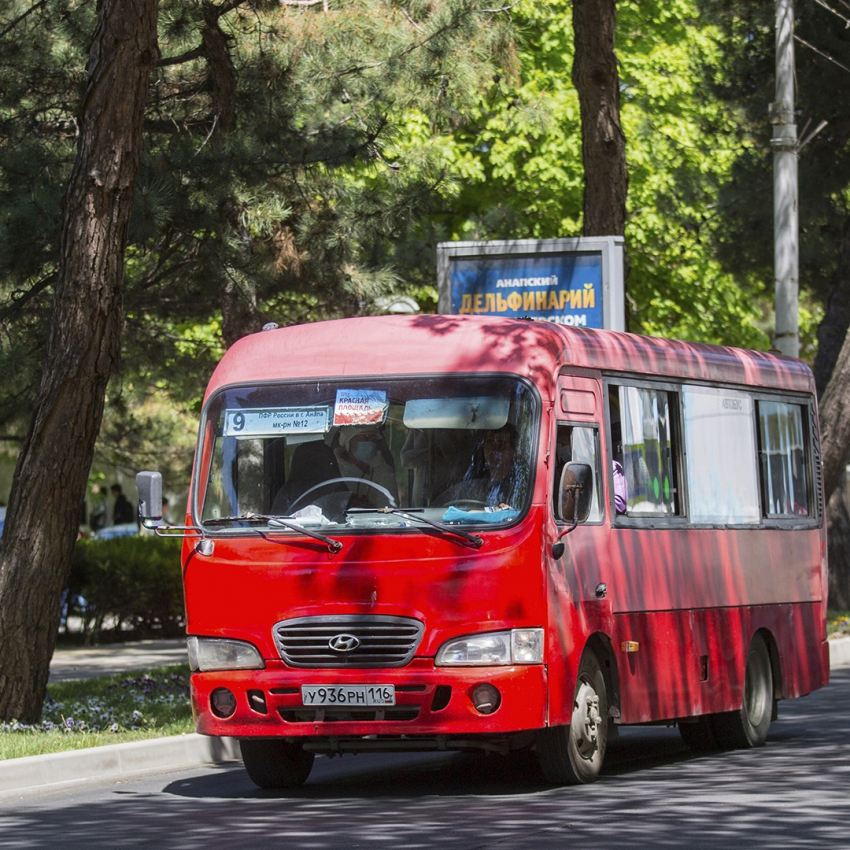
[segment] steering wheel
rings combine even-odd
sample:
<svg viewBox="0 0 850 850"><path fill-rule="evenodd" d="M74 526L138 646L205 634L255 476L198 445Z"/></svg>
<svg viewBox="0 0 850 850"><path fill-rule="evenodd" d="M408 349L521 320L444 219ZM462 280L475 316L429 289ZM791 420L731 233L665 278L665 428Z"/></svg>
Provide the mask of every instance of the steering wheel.
<svg viewBox="0 0 850 850"><path fill-rule="evenodd" d="M340 476L324 481L312 486L298 497L289 507L290 513L294 512L296 506L305 500L307 496L317 490L339 482L351 482L357 484L366 484L378 490L387 500L390 507L397 507L397 504L390 491L381 485L367 479L349 476Z"/></svg>

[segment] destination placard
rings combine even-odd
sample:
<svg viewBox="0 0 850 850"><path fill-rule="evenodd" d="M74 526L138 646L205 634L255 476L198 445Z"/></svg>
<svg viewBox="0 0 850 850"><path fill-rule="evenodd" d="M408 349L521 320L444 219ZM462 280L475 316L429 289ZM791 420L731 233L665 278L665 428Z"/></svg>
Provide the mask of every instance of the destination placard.
<svg viewBox="0 0 850 850"><path fill-rule="evenodd" d="M319 407L296 407L237 409L226 409L223 436L247 437L270 436L280 434L324 434L329 428L329 409L326 405Z"/></svg>

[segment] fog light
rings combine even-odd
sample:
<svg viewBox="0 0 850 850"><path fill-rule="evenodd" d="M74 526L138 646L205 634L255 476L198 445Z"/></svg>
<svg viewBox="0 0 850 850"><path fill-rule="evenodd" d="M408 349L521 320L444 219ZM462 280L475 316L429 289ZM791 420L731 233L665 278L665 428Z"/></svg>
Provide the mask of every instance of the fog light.
<svg viewBox="0 0 850 850"><path fill-rule="evenodd" d="M487 683L477 685L471 693L471 700L476 710L481 713L487 715L494 713L499 707L501 700L501 695L497 688L491 684Z"/></svg>
<svg viewBox="0 0 850 850"><path fill-rule="evenodd" d="M236 699L234 694L228 688L216 688L212 693L210 698L212 713L222 719L228 718L233 715L236 709Z"/></svg>

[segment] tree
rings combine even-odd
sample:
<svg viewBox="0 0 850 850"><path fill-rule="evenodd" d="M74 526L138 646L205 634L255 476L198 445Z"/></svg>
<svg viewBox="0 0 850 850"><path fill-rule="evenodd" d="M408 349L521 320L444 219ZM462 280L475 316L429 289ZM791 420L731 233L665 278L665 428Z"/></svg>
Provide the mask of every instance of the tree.
<svg viewBox="0 0 850 850"><path fill-rule="evenodd" d="M723 211L717 203L718 187L726 182L740 147L735 114L705 87L704 68L720 63L719 31L698 17L695 0L619 0L616 7L620 118L627 143L628 190L625 229L629 247L628 305L630 329L640 333L756 348L770 347L762 326L763 305L767 303L764 282L752 272L743 277L722 267L715 254L713 234L721 222ZM432 217L433 231L421 233L425 245L447 238L471 239L579 236L583 233L584 173L579 96L571 80L575 40L572 23L572 0L553 0L547 4L521 5L513 9L521 38L516 75L503 74L479 104L474 120L457 128L446 154L464 182L443 203L445 214Z"/></svg>
<svg viewBox="0 0 850 850"><path fill-rule="evenodd" d="M149 74L157 55L157 0L100 0L79 118L80 131L77 156L64 202L58 279L42 377L29 433L19 458L0 553L0 716L34 723L40 714L59 617L60 597L70 565L81 500L102 415L104 390L119 357L124 249L142 143L142 130Z"/></svg>
<svg viewBox="0 0 850 850"><path fill-rule="evenodd" d="M31 146L39 159L67 162L67 135L79 132L78 149L66 196L59 251L54 250L50 215L39 209L34 249L26 260L11 251L0 257L18 288L3 313L31 363L38 323L27 324L23 315L55 286L48 339L31 428L17 467L0 557L0 717L34 720L40 711L59 614L59 598L67 571L107 382L118 368L123 317L126 343L166 362L180 355L181 323L208 325L216 318L226 343L259 326L263 313L302 298L316 314L328 300L331 314L362 310L364 297L395 279L381 264L381 248L425 208L445 176L440 160L427 150L399 158L396 134L405 114L416 111L438 135L482 79L492 77L491 59L510 46L495 10L476 0L436 0L427 3L366 0L291 7L244 0L227 3L162 1L157 42L157 0L101 0L82 105L74 118L73 72L63 72L79 43L86 3L65 5L68 28L46 44L52 87L37 67L39 56L17 42L9 55L27 65L25 97L5 102L0 117L0 195L7 203L2 229L25 233L27 175L53 186L54 178L31 174L28 161L16 155L15 145L36 127L40 136ZM9 0L1 39L44 12L44 3L23 11ZM7 401L8 415L21 417L32 382ZM0 72L16 78L12 60Z"/></svg>
<svg viewBox="0 0 850 850"><path fill-rule="evenodd" d="M798 121L803 133L827 119L827 128L802 149L800 157L801 329L811 339L818 312L823 317L817 326L817 352L813 365L820 401L830 566L830 605L850 608L850 516L840 486L850 451L850 436L845 409L850 383L850 360L847 355L850 320L850 212L846 203L850 184L850 148L847 144L850 112L841 93L850 86L848 16L827 4L797 4L795 30L800 39L796 53ZM773 258L772 179L769 142L770 128L765 118L765 105L772 100L774 83L773 5L740 3L732 0L700 0L704 10L721 30L725 70L705 69L714 91L739 112L742 143L730 180L723 188L720 201L727 211L722 227L717 232L717 253L728 267L771 279ZM803 356L811 358L813 346L803 339Z"/></svg>
<svg viewBox="0 0 850 850"><path fill-rule="evenodd" d="M583 231L586 236L625 235L628 176L626 166L626 140L620 122L619 78L615 50L615 0L573 0L573 25L575 48L572 77L581 105L582 155L584 167Z"/></svg>
<svg viewBox="0 0 850 850"><path fill-rule="evenodd" d="M285 322L367 311L372 297L395 286L394 247L414 221L426 215L452 176L436 142L454 129L495 67L511 66L510 31L482 0L439 0L435 2L367 0L284 6L252 0L220 4L162 0L159 60L145 122L145 145L130 228L127 261L125 350L144 352L144 361L125 358L145 373L149 361L160 363L177 400L189 396L211 367L211 357L197 357L187 350L187 325L216 326L227 341L270 318ZM27 406L41 359L37 350L55 271L56 199L71 167L67 136L74 132L74 54L80 50L88 4L65 0L59 21L44 13L37 26L51 36L15 45L0 58L0 74L13 93L3 105L0 156L0 287L7 286L10 300L0 311L7 333L0 345L0 357L24 366L17 391L0 399L0 419L14 420ZM413 120L423 129L424 144L407 145L406 130ZM22 0L6 0L13 13ZM26 253L7 247L25 244Z"/></svg>

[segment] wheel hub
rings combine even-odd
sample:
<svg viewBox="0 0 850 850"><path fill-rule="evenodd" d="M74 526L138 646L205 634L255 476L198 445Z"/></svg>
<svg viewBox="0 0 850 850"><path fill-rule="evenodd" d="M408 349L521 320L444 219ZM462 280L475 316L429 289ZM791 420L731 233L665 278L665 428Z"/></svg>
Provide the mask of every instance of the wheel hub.
<svg viewBox="0 0 850 850"><path fill-rule="evenodd" d="M599 698L593 687L584 681L580 686L576 696L572 724L578 751L582 758L589 759L593 757L597 750L599 742L599 729L602 719L599 710Z"/></svg>

